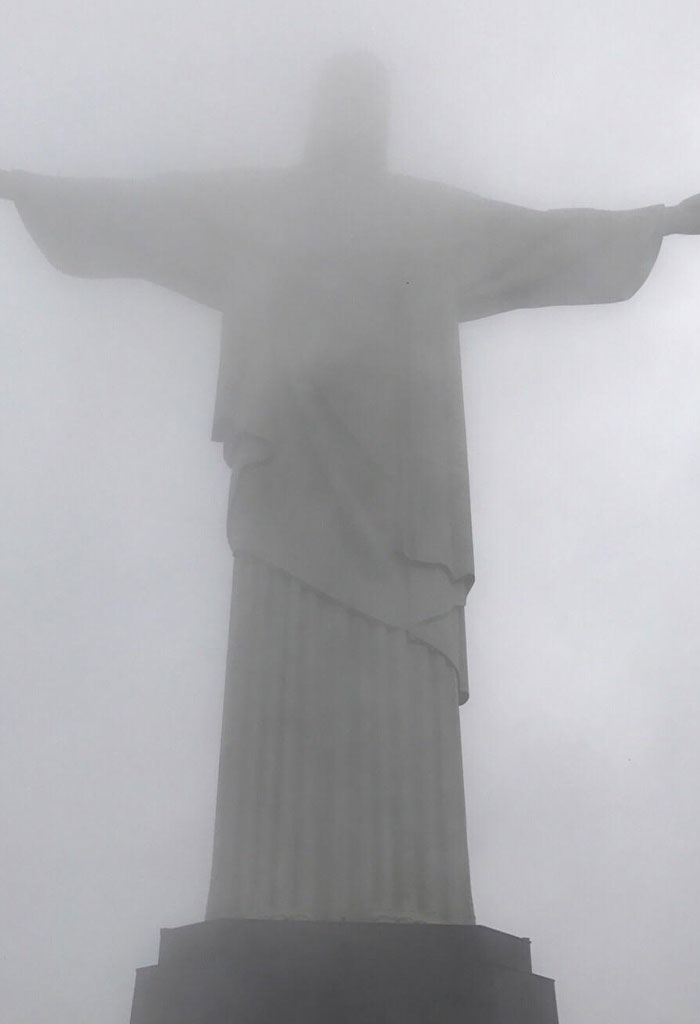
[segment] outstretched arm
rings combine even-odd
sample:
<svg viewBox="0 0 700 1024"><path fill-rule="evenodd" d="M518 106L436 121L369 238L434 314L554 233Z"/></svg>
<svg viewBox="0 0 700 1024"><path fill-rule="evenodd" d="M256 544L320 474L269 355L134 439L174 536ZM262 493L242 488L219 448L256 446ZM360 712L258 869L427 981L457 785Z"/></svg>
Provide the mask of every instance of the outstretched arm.
<svg viewBox="0 0 700 1024"><path fill-rule="evenodd" d="M586 209L561 209L539 211L473 196L465 204L459 230L457 301L459 320L470 320L518 308L616 302L630 298L641 286L652 269L664 236L672 233L700 234L700 196L695 196L674 207L657 206L621 211Z"/></svg>
<svg viewBox="0 0 700 1024"><path fill-rule="evenodd" d="M225 172L210 174L170 174L131 180L62 178L19 171L0 171L0 197L14 202L30 234L49 261L61 271L77 276L143 278L216 308L221 308L230 257L227 233L219 215L231 186L231 176Z"/></svg>

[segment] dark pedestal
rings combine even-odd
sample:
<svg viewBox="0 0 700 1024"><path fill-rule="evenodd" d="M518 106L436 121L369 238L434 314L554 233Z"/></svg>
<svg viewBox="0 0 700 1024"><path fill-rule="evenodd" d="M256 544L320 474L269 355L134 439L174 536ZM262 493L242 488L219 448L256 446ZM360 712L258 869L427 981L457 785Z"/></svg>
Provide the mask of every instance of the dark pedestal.
<svg viewBox="0 0 700 1024"><path fill-rule="evenodd" d="M558 1024L553 981L532 974L529 941L479 926L247 920L224 920L162 931L158 965L138 970L130 1024Z"/></svg>

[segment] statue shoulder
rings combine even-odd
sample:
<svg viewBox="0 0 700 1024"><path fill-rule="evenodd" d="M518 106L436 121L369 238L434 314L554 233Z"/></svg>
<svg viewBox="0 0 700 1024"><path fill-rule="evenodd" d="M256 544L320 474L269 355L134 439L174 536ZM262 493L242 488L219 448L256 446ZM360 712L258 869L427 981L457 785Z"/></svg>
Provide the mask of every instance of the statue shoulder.
<svg viewBox="0 0 700 1024"><path fill-rule="evenodd" d="M216 224L218 229L226 233L244 229L248 223L278 207L290 190L290 174L287 168L254 168L239 166L200 170L183 170L158 174L146 180L145 186L155 208L161 206L186 211L207 223Z"/></svg>
<svg viewBox="0 0 700 1024"><path fill-rule="evenodd" d="M455 185L404 174L391 174L396 192L421 203L434 206L436 209L470 211L477 213L490 207L495 201L471 190Z"/></svg>
<svg viewBox="0 0 700 1024"><path fill-rule="evenodd" d="M456 234L458 241L465 230L469 230L489 217L493 201L472 191L453 185L416 177L398 174L393 176L396 201L409 217L437 232L446 240Z"/></svg>

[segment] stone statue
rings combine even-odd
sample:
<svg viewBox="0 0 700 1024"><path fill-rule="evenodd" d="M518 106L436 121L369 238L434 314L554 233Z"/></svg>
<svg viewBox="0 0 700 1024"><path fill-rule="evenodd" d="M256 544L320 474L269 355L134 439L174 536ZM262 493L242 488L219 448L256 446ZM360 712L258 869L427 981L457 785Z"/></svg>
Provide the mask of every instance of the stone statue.
<svg viewBox="0 0 700 1024"><path fill-rule="evenodd" d="M328 63L318 86L304 158L290 168L171 174L140 180L84 180L2 171L0 195L13 201L33 238L57 269L76 276L144 278L223 312L221 361L213 431L232 473L228 529L235 565L212 875L207 917L456 923L472 923L458 712L468 695L463 610L473 575L458 324L520 307L619 301L630 297L647 278L666 233L700 233L700 196L680 204L614 212L587 209L534 211L387 171L388 86L383 66L368 55L346 55Z"/></svg>

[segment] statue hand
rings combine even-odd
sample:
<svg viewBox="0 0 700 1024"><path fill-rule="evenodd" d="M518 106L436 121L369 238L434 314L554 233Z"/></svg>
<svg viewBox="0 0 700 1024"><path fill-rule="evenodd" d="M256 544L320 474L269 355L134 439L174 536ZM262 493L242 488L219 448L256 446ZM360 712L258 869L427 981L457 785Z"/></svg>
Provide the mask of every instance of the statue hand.
<svg viewBox="0 0 700 1024"><path fill-rule="evenodd" d="M665 234L700 234L700 194L697 194L672 207L666 209Z"/></svg>

